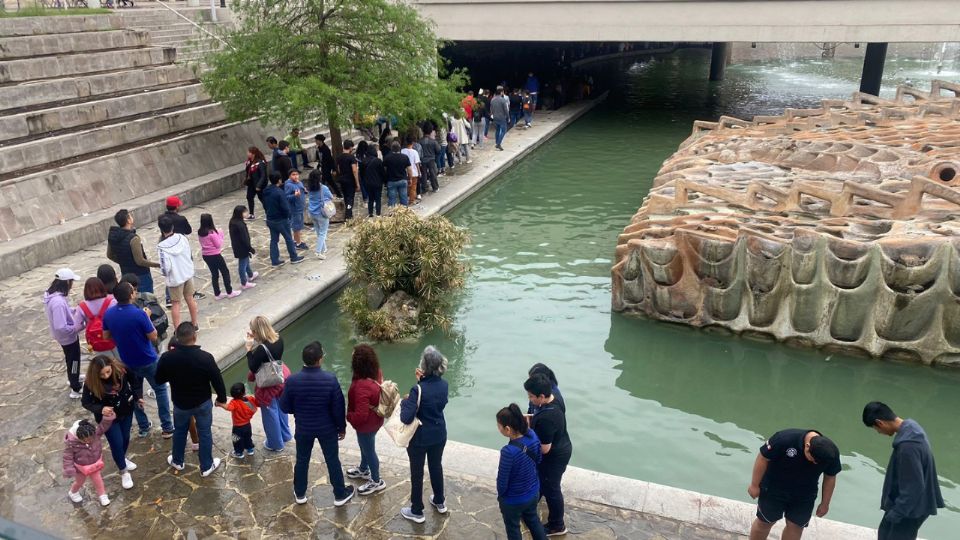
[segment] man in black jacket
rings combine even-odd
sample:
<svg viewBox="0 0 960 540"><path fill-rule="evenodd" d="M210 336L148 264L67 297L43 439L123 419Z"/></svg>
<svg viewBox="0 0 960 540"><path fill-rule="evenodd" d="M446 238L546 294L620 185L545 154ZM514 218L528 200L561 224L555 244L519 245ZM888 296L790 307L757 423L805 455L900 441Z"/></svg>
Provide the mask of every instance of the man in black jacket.
<svg viewBox="0 0 960 540"><path fill-rule="evenodd" d="M115 215L116 225L110 227L108 234L107 258L120 265L121 274L133 273L137 275L140 281L139 292L154 293L154 288L150 268L159 268L159 263L150 261L146 256L141 239L134 228L134 221L132 213L125 209L121 209Z"/></svg>
<svg viewBox="0 0 960 540"><path fill-rule="evenodd" d="M871 402L866 405L862 414L862 422L882 435L893 436L893 450L887 468L882 490L881 505L884 515L878 529L878 540L915 540L919 529L928 517L937 514L937 509L945 507L938 480L934 458L926 433L918 423L911 419L901 419L885 403Z"/></svg>
<svg viewBox="0 0 960 540"><path fill-rule="evenodd" d="M264 190L262 203L265 211L266 221L270 234L270 242L269 246L271 265L277 267L282 265L286 262L279 258L279 237L283 237L290 257L291 263L296 264L303 261L304 257L296 255L296 246L291 233L290 220L291 213L287 199L281 187L282 177L274 171L270 176L270 185Z"/></svg>
<svg viewBox="0 0 960 540"><path fill-rule="evenodd" d="M279 153L275 154L271 166L273 172L279 173L282 179L288 178L291 170L294 170L292 162L288 154L289 152L289 143L286 141L280 141L278 148Z"/></svg>
<svg viewBox="0 0 960 540"><path fill-rule="evenodd" d="M174 430L172 450L167 461L176 470L183 470L186 439L192 417L195 421L199 439L199 455L201 476L207 477L219 466L221 459L212 457L212 416L213 406L210 399L211 386L217 395L217 403L226 404L226 391L223 379L214 357L196 345L196 330L191 322L183 322L176 328L177 347L160 356L155 377L159 384L170 383L174 412Z"/></svg>

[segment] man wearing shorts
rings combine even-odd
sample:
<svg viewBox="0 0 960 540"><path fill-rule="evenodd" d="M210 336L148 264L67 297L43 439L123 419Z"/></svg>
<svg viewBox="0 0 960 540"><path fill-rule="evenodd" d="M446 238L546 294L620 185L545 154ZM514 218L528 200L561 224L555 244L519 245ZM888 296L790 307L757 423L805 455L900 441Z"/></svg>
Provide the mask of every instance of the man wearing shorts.
<svg viewBox="0 0 960 540"><path fill-rule="evenodd" d="M785 528L781 536L781 540L799 540L812 517L816 501L820 474L824 475L821 503L816 510L816 515L821 518L827 514L836 483L836 476L841 470L838 448L832 441L814 430L796 429L787 429L774 434L761 448L754 465L752 479L748 492L753 499L759 497L756 518L750 530L750 540L763 540L767 538L773 525L782 518L786 518Z"/></svg>
<svg viewBox="0 0 960 540"><path fill-rule="evenodd" d="M183 235L174 232L174 222L167 216L161 216L157 222L162 236L157 248L160 262L160 269L165 278L171 297L171 312L173 327L177 328L182 320L180 311L182 303L186 302L190 314L191 320L196 328L199 319L197 305L193 295L195 291L193 282L194 268L189 240Z"/></svg>

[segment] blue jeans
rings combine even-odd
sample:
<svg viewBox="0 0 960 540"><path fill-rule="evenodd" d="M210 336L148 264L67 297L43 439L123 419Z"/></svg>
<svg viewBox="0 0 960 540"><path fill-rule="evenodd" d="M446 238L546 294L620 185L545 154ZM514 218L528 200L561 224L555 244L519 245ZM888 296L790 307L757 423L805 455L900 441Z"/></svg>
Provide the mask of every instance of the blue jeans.
<svg viewBox="0 0 960 540"><path fill-rule="evenodd" d="M116 419L108 430L104 434L109 444L112 457L120 471L126 470L126 455L129 445L133 416L128 414L126 417Z"/></svg>
<svg viewBox="0 0 960 540"><path fill-rule="evenodd" d="M158 414L161 424L162 431L169 433L174 431L174 425L171 418L170 401L166 384L158 384L155 379L157 361L148 365L136 367L129 367L131 372L147 381L156 394L156 398L158 409ZM146 414L138 408L134 410L140 427L144 428L148 422L146 422Z"/></svg>
<svg viewBox="0 0 960 540"><path fill-rule="evenodd" d="M484 116L483 121L483 125L482 134L485 138L486 137L488 136L489 128L491 123L491 119Z"/></svg>
<svg viewBox="0 0 960 540"><path fill-rule="evenodd" d="M238 273L239 271L241 285L245 285L249 279L253 277L253 272L250 265L250 257L246 257L238 259Z"/></svg>
<svg viewBox="0 0 960 540"><path fill-rule="evenodd" d="M537 508L539 500L539 496L534 496L530 501L523 503L510 505L500 502L499 506L503 518L506 534L508 540L521 540L522 536L520 525L521 518L530 531L533 540L546 540L546 535L545 530L537 512Z"/></svg>
<svg viewBox="0 0 960 540"><path fill-rule="evenodd" d="M407 179L401 180L389 181L387 185L388 199L388 208L396 205L399 199L400 204L404 206L408 205Z"/></svg>
<svg viewBox="0 0 960 540"><path fill-rule="evenodd" d="M137 274L139 281L138 292L147 292L153 294L154 292L154 283L151 272L148 271L142 274Z"/></svg>
<svg viewBox="0 0 960 540"><path fill-rule="evenodd" d="M447 149L448 145L442 145L441 150L437 155L437 159L436 160L438 168L442 170L445 168L446 162Z"/></svg>
<svg viewBox="0 0 960 540"><path fill-rule="evenodd" d="M320 214L311 214L314 229L317 239L316 253L319 254L326 251L326 238L329 227L330 220Z"/></svg>
<svg viewBox="0 0 960 540"><path fill-rule="evenodd" d="M495 129L495 137L496 145L499 146L501 145L505 136L507 129L507 125L505 121L495 121L496 128Z"/></svg>
<svg viewBox="0 0 960 540"><path fill-rule="evenodd" d="M266 437L265 445L270 449L275 450L280 450L284 448L286 442L290 441L292 437L289 427L287 414L282 412L279 408L279 404L277 399L273 399L269 405L260 407L261 418Z"/></svg>
<svg viewBox="0 0 960 540"><path fill-rule="evenodd" d="M175 428L172 443L172 449L173 463L183 466L186 441L189 429L191 417L196 420L196 426L199 439L199 449L200 471L206 471L212 467L213 463L212 451L213 447L212 430L213 406L212 401L208 400L199 406L191 409L180 409L175 404L173 409Z"/></svg>
<svg viewBox="0 0 960 540"><path fill-rule="evenodd" d="M374 482L380 482L379 460L376 451L376 432L368 433L359 433L358 431L357 436L358 444L360 448L361 456L361 461L359 467L360 470L370 470L371 477Z"/></svg>
<svg viewBox="0 0 960 540"><path fill-rule="evenodd" d="M296 443L296 461L294 469L294 492L297 497L303 497L306 493L310 460L311 458L314 440L319 441L328 472L335 499L341 499L346 496L346 488L341 464L338 453L339 448L337 437L321 438L310 436L298 435L295 437Z"/></svg>
<svg viewBox="0 0 960 540"><path fill-rule="evenodd" d="M521 116L521 111L519 110L511 110L510 113L510 127L515 126L518 122Z"/></svg>
<svg viewBox="0 0 960 540"><path fill-rule="evenodd" d="M528 111L523 112L525 124L531 124L532 122L532 113Z"/></svg>
<svg viewBox="0 0 960 540"><path fill-rule="evenodd" d="M270 233L270 245L269 245L271 264L275 265L280 263L279 254L279 237L283 237L291 261L295 260L298 258L290 227L290 223L288 219L283 219L279 220L268 220L266 223Z"/></svg>

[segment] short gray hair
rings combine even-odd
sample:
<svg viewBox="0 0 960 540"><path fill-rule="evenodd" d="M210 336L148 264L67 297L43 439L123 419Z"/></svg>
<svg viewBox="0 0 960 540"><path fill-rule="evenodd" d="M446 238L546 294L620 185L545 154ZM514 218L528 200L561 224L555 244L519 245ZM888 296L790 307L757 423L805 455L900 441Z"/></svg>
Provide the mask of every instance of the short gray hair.
<svg viewBox="0 0 960 540"><path fill-rule="evenodd" d="M424 374L424 376L429 376L433 375L442 376L445 372L448 366L447 358L442 355L434 346L430 345L424 349L421 358L419 368Z"/></svg>

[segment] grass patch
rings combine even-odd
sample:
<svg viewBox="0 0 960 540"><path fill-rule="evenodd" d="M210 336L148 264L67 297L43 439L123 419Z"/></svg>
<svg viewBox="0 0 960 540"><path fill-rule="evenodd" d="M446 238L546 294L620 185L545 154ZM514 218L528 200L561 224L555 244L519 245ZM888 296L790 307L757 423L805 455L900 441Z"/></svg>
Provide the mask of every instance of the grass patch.
<svg viewBox="0 0 960 540"><path fill-rule="evenodd" d="M25 7L17 11L0 10L0 18L29 17L56 16L86 15L109 14L111 10L104 8L71 8L65 9L45 8L36 6Z"/></svg>

